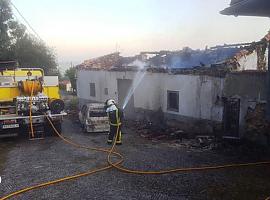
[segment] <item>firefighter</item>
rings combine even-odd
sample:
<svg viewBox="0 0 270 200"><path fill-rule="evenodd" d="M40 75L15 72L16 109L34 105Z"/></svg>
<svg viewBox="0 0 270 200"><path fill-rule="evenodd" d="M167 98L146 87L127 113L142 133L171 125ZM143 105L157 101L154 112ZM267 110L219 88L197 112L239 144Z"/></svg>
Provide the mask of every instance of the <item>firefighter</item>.
<svg viewBox="0 0 270 200"><path fill-rule="evenodd" d="M109 118L110 127L110 131L108 137L107 143L112 145L114 137L115 137L117 134L116 142L117 145L121 145L122 143L121 139L122 135L121 130L121 124L123 116L123 113L118 107L113 99L112 99L105 101L105 108ZM118 135L117 133L117 129L118 131Z"/></svg>

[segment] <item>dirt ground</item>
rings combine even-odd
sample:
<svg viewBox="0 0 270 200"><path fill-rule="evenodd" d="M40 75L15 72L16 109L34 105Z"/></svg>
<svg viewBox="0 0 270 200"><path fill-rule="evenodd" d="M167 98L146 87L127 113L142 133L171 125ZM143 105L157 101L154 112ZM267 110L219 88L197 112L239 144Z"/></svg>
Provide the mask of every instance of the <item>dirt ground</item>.
<svg viewBox="0 0 270 200"><path fill-rule="evenodd" d="M200 172L178 173L162 175L136 175L123 173L113 169L97 173L89 176L28 192L18 196L14 199L113 199L117 200L126 199L146 199L199 200L217 200L221 199L228 200L237 199L254 200L263 200L270 195L270 166L262 166L260 167L253 167L217 170ZM0 197L9 193L29 186L96 168L106 166L106 154L74 148L66 144L57 137L52 137L42 140L30 141L26 139L0 139L0 175L2 179L0 186ZM123 135L123 145L117 148L125 157L124 166L129 168L141 170L152 170L167 169L179 167L189 167L219 165L227 163L234 163L263 160L268 158L261 155L253 156L244 153L226 153L212 150L202 151L195 151L180 145L176 145L166 141L153 141L140 137L139 133L126 128ZM106 143L106 134L84 134L76 122L66 119L63 125L63 135L64 135L81 144L93 147L109 147Z"/></svg>

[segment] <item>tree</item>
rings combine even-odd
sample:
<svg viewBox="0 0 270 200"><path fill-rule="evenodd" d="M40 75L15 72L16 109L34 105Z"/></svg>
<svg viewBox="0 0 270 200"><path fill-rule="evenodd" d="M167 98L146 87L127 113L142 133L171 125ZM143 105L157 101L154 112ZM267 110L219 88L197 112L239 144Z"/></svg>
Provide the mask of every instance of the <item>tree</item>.
<svg viewBox="0 0 270 200"><path fill-rule="evenodd" d="M45 46L46 45L42 42L38 41L34 38L26 34L26 35L21 38L17 40L16 44L14 46L14 50L15 56L21 66L31 67L32 66L39 67L43 68L46 74L51 75L57 74L57 64L55 60L55 56L52 50Z"/></svg>
<svg viewBox="0 0 270 200"><path fill-rule="evenodd" d="M11 41L9 35L9 28L8 24L9 22L12 18L12 11L8 0L0 0L0 59L5 60L9 59L11 55L10 49Z"/></svg>
<svg viewBox="0 0 270 200"><path fill-rule="evenodd" d="M46 44L27 32L26 27L15 20L14 20L10 2L9 0L0 0L0 60L14 60L18 61L19 65L25 67L38 67L43 68L46 74L51 75L58 75L58 71L57 67L56 58L54 51L50 48L46 46Z"/></svg>
<svg viewBox="0 0 270 200"><path fill-rule="evenodd" d="M73 87L73 92L76 92L76 67L71 67L65 71L65 76L68 77L71 83L72 89Z"/></svg>
<svg viewBox="0 0 270 200"><path fill-rule="evenodd" d="M57 74L60 81L65 80L65 78L59 68L57 70Z"/></svg>

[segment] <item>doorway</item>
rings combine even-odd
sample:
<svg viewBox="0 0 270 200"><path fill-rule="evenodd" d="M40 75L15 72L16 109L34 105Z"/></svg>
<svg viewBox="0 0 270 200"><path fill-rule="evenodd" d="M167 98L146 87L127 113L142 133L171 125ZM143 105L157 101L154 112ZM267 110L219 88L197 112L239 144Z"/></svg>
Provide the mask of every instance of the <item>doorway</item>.
<svg viewBox="0 0 270 200"><path fill-rule="evenodd" d="M223 123L224 132L224 136L226 137L230 137L239 138L239 129L240 105L240 99L238 98L225 98L224 101Z"/></svg>

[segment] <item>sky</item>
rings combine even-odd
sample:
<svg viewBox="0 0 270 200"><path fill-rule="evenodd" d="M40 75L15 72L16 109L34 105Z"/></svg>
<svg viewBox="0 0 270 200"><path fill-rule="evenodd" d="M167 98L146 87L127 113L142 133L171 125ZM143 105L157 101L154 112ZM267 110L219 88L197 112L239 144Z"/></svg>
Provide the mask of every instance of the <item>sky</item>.
<svg viewBox="0 0 270 200"><path fill-rule="evenodd" d="M221 15L219 12L229 6L230 0L75 0L12 0L12 1L31 25L46 43L49 46L55 50L59 64L63 68L69 67L71 63L78 64L87 59L118 51L124 56L135 55L142 51L175 50L188 46L194 49L201 49L217 45L257 41L261 39L270 29L270 19L258 17L238 17ZM24 22L14 10L16 18L23 23Z"/></svg>

